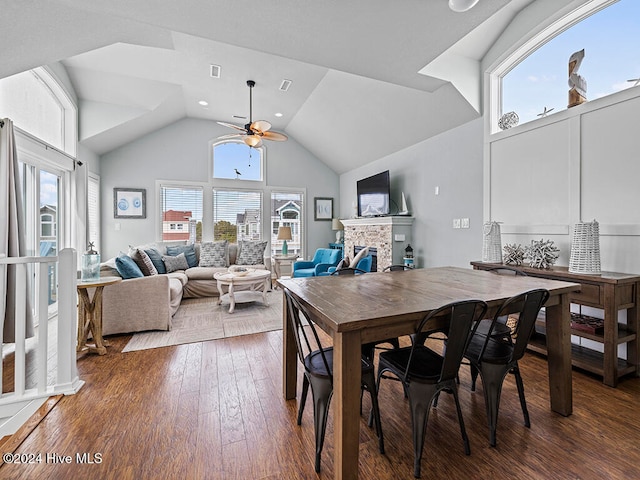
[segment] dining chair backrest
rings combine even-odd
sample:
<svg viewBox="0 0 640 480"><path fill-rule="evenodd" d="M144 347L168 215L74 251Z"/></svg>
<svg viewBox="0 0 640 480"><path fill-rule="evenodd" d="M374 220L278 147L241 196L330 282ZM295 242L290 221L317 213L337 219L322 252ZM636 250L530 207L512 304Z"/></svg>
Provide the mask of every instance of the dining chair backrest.
<svg viewBox="0 0 640 480"><path fill-rule="evenodd" d="M508 299L504 302L496 313L492 324L487 335L483 346L479 353L478 359L482 359L489 341L501 341L491 337L491 333L499 318L503 317L512 313L517 313L517 320L512 329L511 337L503 341L513 342L513 349L510 361L516 361L522 358L526 350L527 344L535 327L535 323L541 308L542 308L548 299L550 294L547 289L534 289L514 296Z"/></svg>
<svg viewBox="0 0 640 480"><path fill-rule="evenodd" d="M327 373L332 377L332 370L325 354L325 348L321 341L316 328L309 314L303 306L293 296L289 290L285 288L284 290L290 323L290 327L294 333L298 357L303 366L307 369L305 358L311 353L315 351L319 351L325 368ZM302 321L301 314L306 320L306 324Z"/></svg>
<svg viewBox="0 0 640 480"><path fill-rule="evenodd" d="M416 336L428 335L433 332L443 332L446 336L446 346L444 351L442 367L439 382L456 379L467 344L473 333L472 329L485 314L487 310L487 304L481 300L464 300L450 303L430 312L420 323L416 331ZM411 364L414 352L421 344L417 342L413 342L403 381L407 381L408 374L411 370Z"/></svg>
<svg viewBox="0 0 640 480"><path fill-rule="evenodd" d="M383 269L383 272L388 272L399 271L412 270L413 268L409 266L401 264L393 264L388 266Z"/></svg>
<svg viewBox="0 0 640 480"><path fill-rule="evenodd" d="M342 268L338 270L333 271L331 274L332 276L345 275L349 275L362 274L367 273L366 271L356 268L352 268L348 267L346 268Z"/></svg>
<svg viewBox="0 0 640 480"><path fill-rule="evenodd" d="M506 265L495 267L487 269L489 271L496 274L501 275L526 276L528 275L525 272L517 268Z"/></svg>

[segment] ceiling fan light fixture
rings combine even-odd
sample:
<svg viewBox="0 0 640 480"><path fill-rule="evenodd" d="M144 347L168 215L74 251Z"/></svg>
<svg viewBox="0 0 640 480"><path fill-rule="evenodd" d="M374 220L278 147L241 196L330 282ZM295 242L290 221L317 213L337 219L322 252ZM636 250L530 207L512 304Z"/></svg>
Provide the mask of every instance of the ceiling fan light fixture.
<svg viewBox="0 0 640 480"><path fill-rule="evenodd" d="M452 11L460 13L465 12L471 9L477 4L479 0L449 0L449 7Z"/></svg>
<svg viewBox="0 0 640 480"><path fill-rule="evenodd" d="M254 148L258 147L262 145L262 142L259 136L255 135L248 135L244 137L243 138L244 143L250 147Z"/></svg>

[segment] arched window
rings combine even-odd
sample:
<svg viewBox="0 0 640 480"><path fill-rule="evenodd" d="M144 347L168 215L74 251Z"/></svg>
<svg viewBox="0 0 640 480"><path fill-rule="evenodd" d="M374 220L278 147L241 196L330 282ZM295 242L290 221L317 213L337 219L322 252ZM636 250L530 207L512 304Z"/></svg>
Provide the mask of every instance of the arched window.
<svg viewBox="0 0 640 480"><path fill-rule="evenodd" d="M586 4L547 28L515 51L492 72L492 81L499 83L497 95L491 100L495 107L490 110L497 113L491 120L491 133L500 131L499 119L507 113L515 112L521 124L568 109L569 60L571 55L584 49L584 56L576 74L586 82L586 101L613 94L624 89L633 87L640 75L640 61L637 54L637 46L640 42L640 3L636 0L596 0Z"/></svg>
<svg viewBox="0 0 640 480"><path fill-rule="evenodd" d="M264 147L253 148L248 146L242 142L232 141L227 141L213 144L213 179L231 179L263 182L264 174L263 161L264 151Z"/></svg>
<svg viewBox="0 0 640 480"><path fill-rule="evenodd" d="M24 131L73 157L76 155L77 133L77 109L67 93L47 70L43 68L36 69L20 73L0 80L0 118L6 117L11 118L16 126Z"/></svg>

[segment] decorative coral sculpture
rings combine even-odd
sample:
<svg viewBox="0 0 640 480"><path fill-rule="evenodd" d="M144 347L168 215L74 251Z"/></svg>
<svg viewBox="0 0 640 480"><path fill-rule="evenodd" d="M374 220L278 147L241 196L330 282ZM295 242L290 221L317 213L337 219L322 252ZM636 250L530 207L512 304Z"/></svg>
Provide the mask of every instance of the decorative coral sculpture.
<svg viewBox="0 0 640 480"><path fill-rule="evenodd" d="M519 266L523 264L525 255L525 249L519 244L506 244L503 248L504 253L503 258L503 262L508 265L514 265Z"/></svg>
<svg viewBox="0 0 640 480"><path fill-rule="evenodd" d="M531 267L542 269L548 269L553 266L559 255L559 249L555 246L553 241L549 240L546 241L541 239L540 241L533 241L532 239L530 246L525 248L525 258L527 258Z"/></svg>

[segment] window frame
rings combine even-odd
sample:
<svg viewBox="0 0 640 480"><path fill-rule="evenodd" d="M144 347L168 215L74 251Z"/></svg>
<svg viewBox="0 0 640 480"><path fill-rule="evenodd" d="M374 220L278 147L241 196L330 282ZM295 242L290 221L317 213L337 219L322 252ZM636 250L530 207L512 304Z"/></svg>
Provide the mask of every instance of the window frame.
<svg viewBox="0 0 640 480"><path fill-rule="evenodd" d="M618 2L618 0L592 0L556 18L552 18L545 24L540 25L538 31L527 38L523 38L519 44L515 44L491 65L486 69L485 80L487 87L485 91L485 111L488 115L487 130L490 135L504 132L497 126L502 113L502 80L508 73L534 52L559 35L590 16ZM542 119L535 119L525 123L540 121Z"/></svg>
<svg viewBox="0 0 640 480"><path fill-rule="evenodd" d="M258 185L265 189L267 183L266 176L266 172L267 150L264 145L253 149L257 152L259 152L260 164L260 180L246 180L241 178L235 179L220 178L214 177L214 148L223 144L240 144L245 145L244 142L237 140L213 140L209 142L209 183L210 183L216 186L227 187L232 189L240 185L246 185L242 188L250 189L254 188Z"/></svg>

